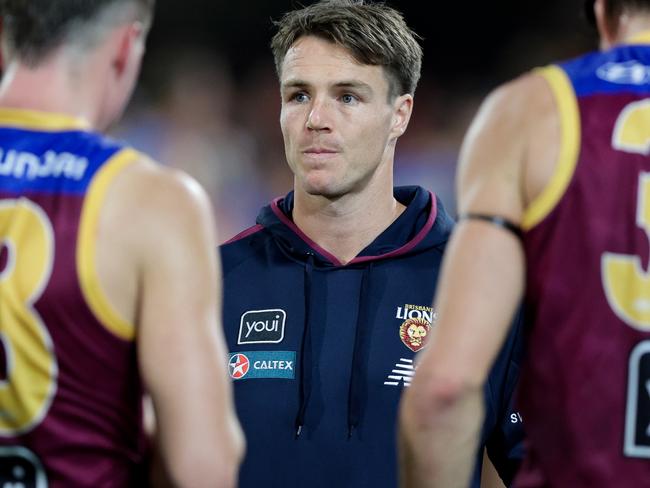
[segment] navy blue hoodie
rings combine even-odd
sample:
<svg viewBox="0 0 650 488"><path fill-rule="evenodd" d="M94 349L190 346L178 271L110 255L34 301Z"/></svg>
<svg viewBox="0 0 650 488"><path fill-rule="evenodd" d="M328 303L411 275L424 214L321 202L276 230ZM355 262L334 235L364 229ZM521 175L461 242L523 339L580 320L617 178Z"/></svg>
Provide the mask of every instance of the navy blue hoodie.
<svg viewBox="0 0 650 488"><path fill-rule="evenodd" d="M396 420L400 394L414 373L414 354L426 344L426 335L435 324L435 312L431 308L443 252L454 223L431 193L418 187L395 188L395 198L408 208L350 263L344 265L304 235L292 222L293 193L261 210L256 224L221 247L224 277L224 324L229 351L229 371L233 379L237 411L247 438L247 454L240 473L241 488L301 487L397 487ZM515 327L509 336L486 384L486 417L482 440L501 477L509 484L522 456L520 418L510 405L517 376L521 348L520 325ZM473 486L479 486L480 465L478 461Z"/></svg>

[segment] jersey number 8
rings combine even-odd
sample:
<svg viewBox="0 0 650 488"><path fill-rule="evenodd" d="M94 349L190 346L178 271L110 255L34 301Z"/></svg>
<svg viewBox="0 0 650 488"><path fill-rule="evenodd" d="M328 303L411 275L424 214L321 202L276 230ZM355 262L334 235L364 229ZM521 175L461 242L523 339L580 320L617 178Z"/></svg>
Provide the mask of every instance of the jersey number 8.
<svg viewBox="0 0 650 488"><path fill-rule="evenodd" d="M38 313L33 306L40 296L48 283L52 270L54 251L54 241L51 223L43 210L32 201L22 198L14 200L0 200L0 346L3 350L5 364L0 366L0 371L5 372L0 377L0 436L9 437L29 431L41 422L47 413L56 389L57 365L50 336Z"/></svg>

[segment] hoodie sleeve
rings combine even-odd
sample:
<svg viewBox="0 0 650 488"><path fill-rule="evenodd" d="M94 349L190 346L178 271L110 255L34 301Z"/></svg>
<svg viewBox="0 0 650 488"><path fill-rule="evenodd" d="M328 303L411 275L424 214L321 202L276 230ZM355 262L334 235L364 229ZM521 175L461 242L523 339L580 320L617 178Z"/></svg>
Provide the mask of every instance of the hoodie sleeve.
<svg viewBox="0 0 650 488"><path fill-rule="evenodd" d="M516 315L509 334L489 376L486 397L488 403L486 412L495 416L492 430L487 433L486 446L488 456L495 467L499 475L507 487L511 484L519 468L524 455L524 435L521 415L516 409L514 403L521 362L524 351L523 314L520 308Z"/></svg>

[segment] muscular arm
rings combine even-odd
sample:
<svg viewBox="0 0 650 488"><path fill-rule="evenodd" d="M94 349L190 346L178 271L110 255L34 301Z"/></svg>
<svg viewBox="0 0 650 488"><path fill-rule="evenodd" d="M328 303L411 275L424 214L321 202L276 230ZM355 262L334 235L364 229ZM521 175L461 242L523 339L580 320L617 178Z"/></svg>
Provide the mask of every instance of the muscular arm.
<svg viewBox="0 0 650 488"><path fill-rule="evenodd" d="M137 327L138 358L144 383L153 400L157 423L157 438L162 456L173 485L183 487L235 487L237 471L243 448L243 440L233 407L231 387L226 370L226 353L220 320L221 302L221 274L217 257L215 231L208 198L198 184L186 176L147 163L129 169L113 191L121 196L121 204L106 214L108 221L121 222L120 228L128 235L116 239L123 239L125 258L136 272L134 287L138 298L132 311Z"/></svg>
<svg viewBox="0 0 650 488"><path fill-rule="evenodd" d="M458 223L446 252L435 304L439 317L429 348L423 352L411 387L404 396L400 414L401 444L400 460L402 486L454 488L468 485L475 460L484 412L482 386L507 332L524 287L524 255L521 243L512 233L485 221L465 220ZM546 120L544 113L535 113L536 104L553 115L552 101L544 81L536 76L527 76L501 88L487 99L469 130L462 148L458 178L459 206L460 213L475 212L504 217L517 224L521 222L530 191L526 163L531 157L531 135L536 133L538 124L530 115ZM547 139L546 146L552 148L554 142Z"/></svg>

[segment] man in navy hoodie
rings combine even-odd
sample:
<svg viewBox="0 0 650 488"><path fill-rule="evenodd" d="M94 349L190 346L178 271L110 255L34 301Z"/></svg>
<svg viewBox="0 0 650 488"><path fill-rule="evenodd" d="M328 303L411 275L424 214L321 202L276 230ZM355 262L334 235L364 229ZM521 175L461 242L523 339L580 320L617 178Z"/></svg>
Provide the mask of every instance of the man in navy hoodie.
<svg viewBox="0 0 650 488"><path fill-rule="evenodd" d="M415 369L414 355L424 347L437 315L430 306L442 256L453 222L434 195L419 187L393 188L393 164L396 141L406 130L413 107L413 96L420 73L422 50L399 12L386 6L351 0L328 0L288 13L280 21L272 45L281 88L281 124L288 163L295 176L293 191L261 210L256 224L221 247L224 271L224 324L230 352L228 359L239 417L247 437L248 452L239 476L241 487L393 487L397 485L396 434L397 407L404 387L408 387ZM517 375L520 339L515 327L495 365L485 391L488 406L482 444L505 482L510 483L521 457L520 417L509 406ZM472 486L480 486L481 448Z"/></svg>

